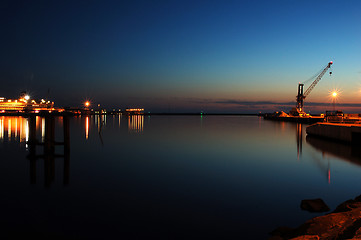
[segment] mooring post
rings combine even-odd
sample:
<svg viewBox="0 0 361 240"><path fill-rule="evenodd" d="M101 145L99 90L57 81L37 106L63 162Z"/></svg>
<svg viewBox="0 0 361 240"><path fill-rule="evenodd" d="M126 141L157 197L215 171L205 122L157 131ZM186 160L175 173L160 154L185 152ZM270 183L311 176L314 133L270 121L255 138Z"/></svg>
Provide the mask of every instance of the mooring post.
<svg viewBox="0 0 361 240"><path fill-rule="evenodd" d="M31 156L35 156L36 154L36 146L37 142L36 135L36 116L32 116L34 115L30 116L28 121L29 129L29 138L27 143L29 147L29 155Z"/></svg>
<svg viewBox="0 0 361 240"><path fill-rule="evenodd" d="M55 161L54 157L55 151L55 120L53 116L49 115L45 117L45 132L44 153L44 170L45 186L50 188L50 184L53 180L54 182L55 172Z"/></svg>
<svg viewBox="0 0 361 240"><path fill-rule="evenodd" d="M54 154L55 148L55 121L53 116L46 116L45 121L45 134L44 151L44 155Z"/></svg>
<svg viewBox="0 0 361 240"><path fill-rule="evenodd" d="M36 132L36 116L32 116L34 115L30 116L28 120L29 132L29 139L27 143L29 147L29 153L28 157L30 161L30 182L31 184L35 184L36 182L36 149L37 145Z"/></svg>
<svg viewBox="0 0 361 240"><path fill-rule="evenodd" d="M70 152L70 134L69 117L67 116L63 116L63 127L64 143L64 155L69 154Z"/></svg>
<svg viewBox="0 0 361 240"><path fill-rule="evenodd" d="M70 172L70 132L69 117L67 116L63 116L63 126L64 144L64 168L63 181L64 185L68 185L69 184Z"/></svg>
<svg viewBox="0 0 361 240"><path fill-rule="evenodd" d="M51 183L55 181L55 157L64 157L64 185L69 184L70 172L70 133L69 120L68 116L63 116L63 126L64 142L55 142L55 117L51 115L45 115L45 134L43 143L38 142L36 138L36 117L32 115L29 119L29 141L27 142L29 145L29 153L28 157L30 160L30 183L36 183L36 162L37 158L44 158L44 173L45 187L50 187ZM55 155L55 145L64 145L64 155ZM43 147L43 155L36 156L36 148L37 144L41 144Z"/></svg>

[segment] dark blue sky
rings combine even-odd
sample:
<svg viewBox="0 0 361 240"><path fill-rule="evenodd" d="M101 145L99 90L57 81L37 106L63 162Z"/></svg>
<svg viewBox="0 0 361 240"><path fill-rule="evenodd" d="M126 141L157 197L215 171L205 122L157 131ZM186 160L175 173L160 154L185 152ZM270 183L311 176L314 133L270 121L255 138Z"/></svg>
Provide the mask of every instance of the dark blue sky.
<svg viewBox="0 0 361 240"><path fill-rule="evenodd" d="M122 108L139 106L151 111L186 111L253 112L273 110L275 102L286 103L294 101L298 82L303 82L316 73L330 61L334 60L333 77L325 76L306 101L329 103L329 92L336 87L341 91L339 102L344 103L357 103L361 101L360 83L361 61L361 2L357 1L275 1L7 1L0 3L1 35L0 79L2 84L0 96L14 97L25 89L35 97L41 98L48 95L59 106L79 106L87 99L104 106Z"/></svg>

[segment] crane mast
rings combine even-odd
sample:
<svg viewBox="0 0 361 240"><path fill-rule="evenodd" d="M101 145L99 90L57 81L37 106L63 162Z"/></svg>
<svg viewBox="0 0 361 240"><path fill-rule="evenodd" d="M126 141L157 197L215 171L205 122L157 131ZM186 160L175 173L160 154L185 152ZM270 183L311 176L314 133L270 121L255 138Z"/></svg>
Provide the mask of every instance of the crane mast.
<svg viewBox="0 0 361 240"><path fill-rule="evenodd" d="M331 66L333 63L334 62L330 61L320 74L319 74L309 87L308 87L306 91L304 93L303 90L304 85L303 83L299 83L298 86L298 93L296 97L297 104L296 105L297 115L299 115L299 113L303 113L303 104L304 100L310 93L321 79ZM330 74L332 73L331 71Z"/></svg>

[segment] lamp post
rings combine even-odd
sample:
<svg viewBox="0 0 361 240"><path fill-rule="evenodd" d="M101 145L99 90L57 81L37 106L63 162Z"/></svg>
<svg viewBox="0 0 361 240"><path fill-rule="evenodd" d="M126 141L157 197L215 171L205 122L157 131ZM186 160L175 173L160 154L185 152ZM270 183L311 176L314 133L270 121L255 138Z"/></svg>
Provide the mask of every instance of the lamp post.
<svg viewBox="0 0 361 240"><path fill-rule="evenodd" d="M84 104L87 109L90 105L90 102L88 101L87 100Z"/></svg>

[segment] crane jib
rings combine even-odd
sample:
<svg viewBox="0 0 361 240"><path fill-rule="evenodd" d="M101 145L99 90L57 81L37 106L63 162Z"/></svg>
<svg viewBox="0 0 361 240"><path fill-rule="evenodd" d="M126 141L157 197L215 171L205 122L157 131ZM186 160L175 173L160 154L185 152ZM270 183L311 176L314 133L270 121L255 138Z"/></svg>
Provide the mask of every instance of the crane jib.
<svg viewBox="0 0 361 240"><path fill-rule="evenodd" d="M321 79L330 67L331 66L333 62L332 61L328 63L328 64L320 74L308 88L305 92L304 94L304 98L308 95Z"/></svg>
<svg viewBox="0 0 361 240"><path fill-rule="evenodd" d="M320 74L319 74L309 87L307 89L303 94L303 90L304 84L299 83L301 84L298 85L298 94L296 98L297 102L297 103L296 107L299 112L302 112L303 110L303 101L310 93L331 66L333 63L334 62L330 61ZM329 73L332 74L332 72Z"/></svg>

